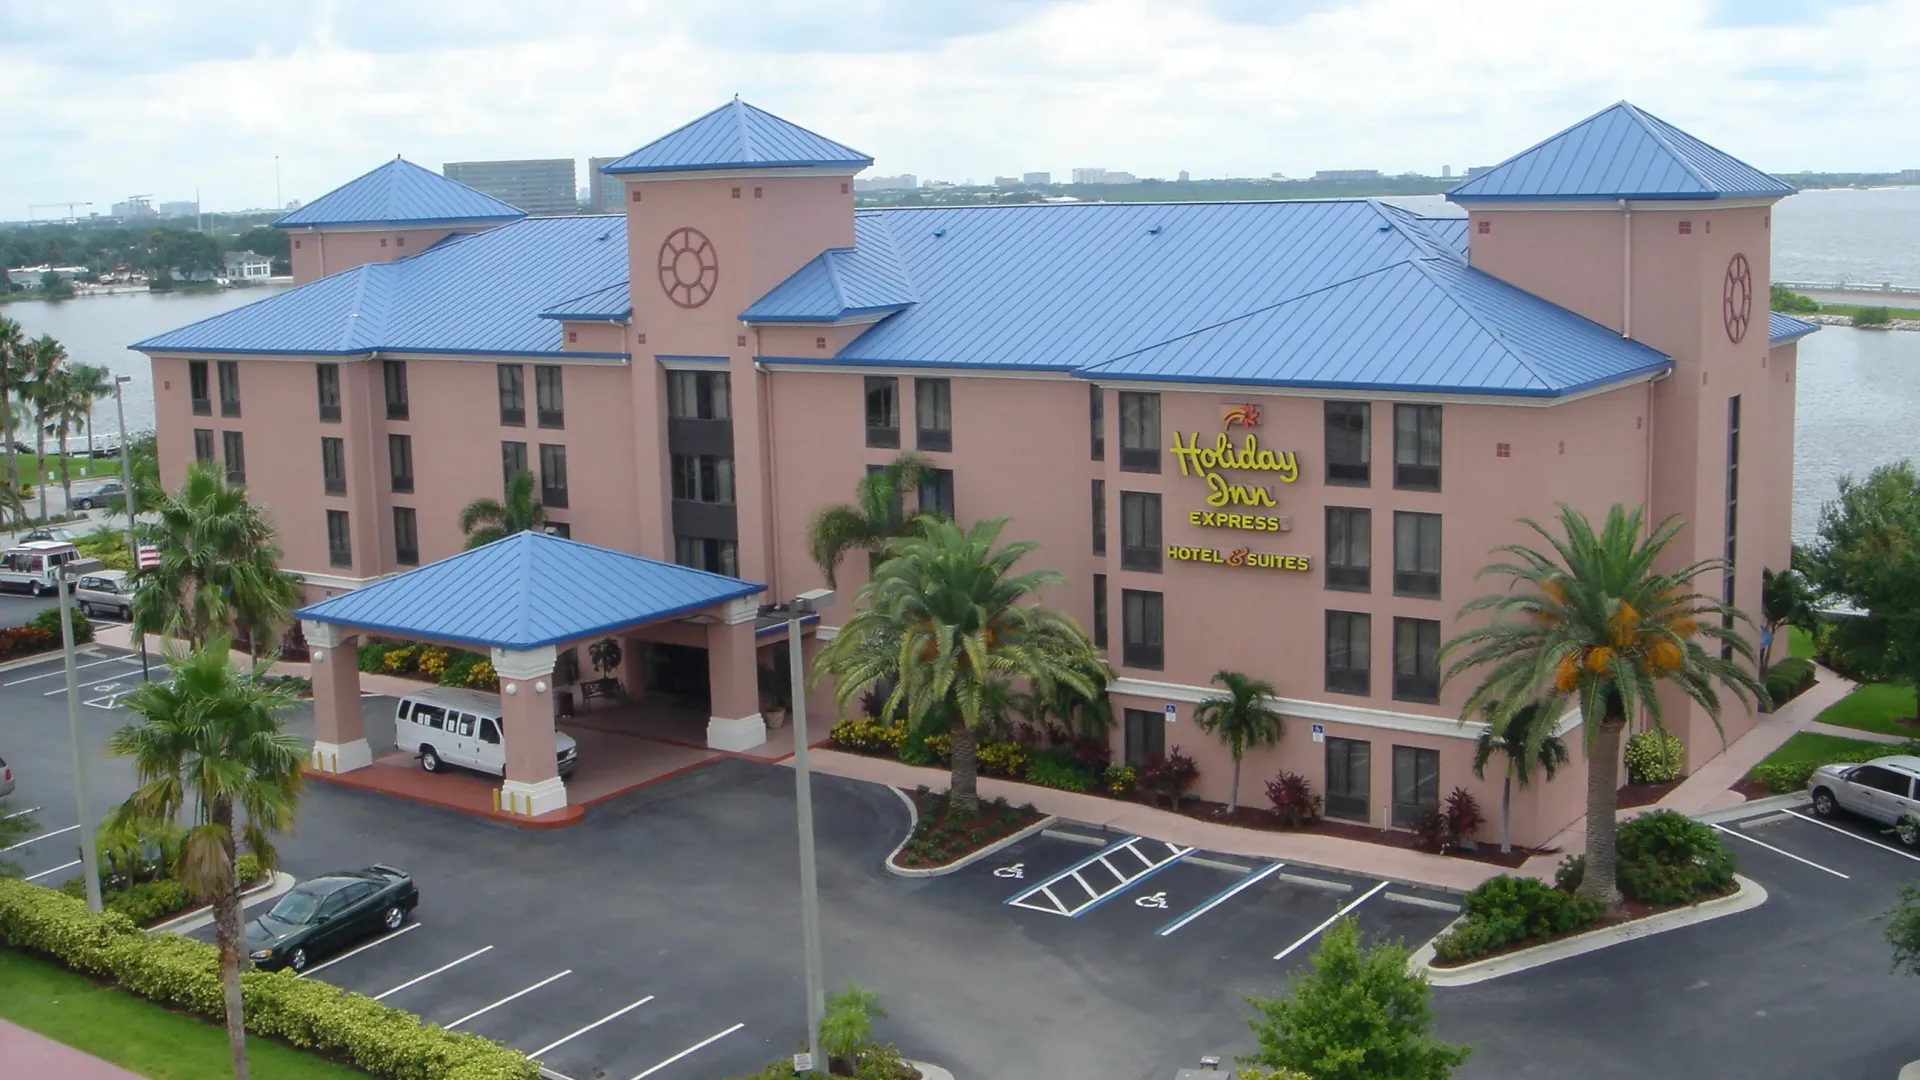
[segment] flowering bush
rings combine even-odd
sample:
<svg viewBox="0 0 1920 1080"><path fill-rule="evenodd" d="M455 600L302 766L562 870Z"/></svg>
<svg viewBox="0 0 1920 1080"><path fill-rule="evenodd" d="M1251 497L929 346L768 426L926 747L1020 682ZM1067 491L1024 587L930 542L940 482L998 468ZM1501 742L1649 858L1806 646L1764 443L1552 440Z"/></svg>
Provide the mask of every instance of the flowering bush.
<svg viewBox="0 0 1920 1080"><path fill-rule="evenodd" d="M1109 794L1115 797L1124 798L1133 795L1138 783L1138 773L1133 767L1122 765L1109 765L1102 776L1102 785Z"/></svg>
<svg viewBox="0 0 1920 1080"><path fill-rule="evenodd" d="M52 630L31 626L23 626L0 629L0 659L40 652L59 647L60 641L57 629Z"/></svg>
<svg viewBox="0 0 1920 1080"><path fill-rule="evenodd" d="M897 752L905 736L904 727L880 723L864 717L844 719L835 724L830 731L830 738L837 747L864 753L888 753Z"/></svg>
<svg viewBox="0 0 1920 1080"><path fill-rule="evenodd" d="M422 646L418 659L418 669L421 674L437 678L445 671L449 654L447 650L432 646Z"/></svg>
<svg viewBox="0 0 1920 1080"><path fill-rule="evenodd" d="M418 649L414 646L405 646L387 650L381 658L382 669L387 673L398 674L412 671Z"/></svg>
<svg viewBox="0 0 1920 1080"><path fill-rule="evenodd" d="M1156 799L1166 799L1175 809L1197 779L1199 772L1196 762L1176 746L1164 755L1154 754L1145 762L1140 774L1139 785Z"/></svg>
<svg viewBox="0 0 1920 1080"><path fill-rule="evenodd" d="M470 688L490 691L499 689L499 680L493 665L488 660L480 660L469 668L465 685Z"/></svg>
<svg viewBox="0 0 1920 1080"><path fill-rule="evenodd" d="M1027 748L1016 742L996 742L982 744L977 750L978 769L987 775L1014 778L1020 777L1027 767L1029 756Z"/></svg>
<svg viewBox="0 0 1920 1080"><path fill-rule="evenodd" d="M1659 728L1653 728L1632 735L1627 741L1625 760L1629 782L1637 784L1657 784L1669 782L1680 778L1683 761L1683 746L1679 738Z"/></svg>
<svg viewBox="0 0 1920 1080"><path fill-rule="evenodd" d="M1322 799L1312 791L1310 781L1300 774L1283 771L1266 784L1266 793L1282 826L1289 828L1296 828L1311 823L1321 816Z"/></svg>

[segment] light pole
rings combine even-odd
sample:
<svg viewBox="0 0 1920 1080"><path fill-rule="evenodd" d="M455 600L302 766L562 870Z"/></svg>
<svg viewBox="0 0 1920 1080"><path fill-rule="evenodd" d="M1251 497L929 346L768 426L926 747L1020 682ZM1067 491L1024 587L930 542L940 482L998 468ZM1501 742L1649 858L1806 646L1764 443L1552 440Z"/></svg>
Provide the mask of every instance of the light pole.
<svg viewBox="0 0 1920 1080"><path fill-rule="evenodd" d="M91 912L100 913L103 906L95 844L86 754L79 722L79 703L69 573L77 560L77 556L60 564L57 583L63 650L67 705L75 777L74 786L77 804L86 901Z"/></svg>
<svg viewBox="0 0 1920 1080"><path fill-rule="evenodd" d="M819 926L817 878L811 793L802 638L802 620L833 604L833 590L819 589L803 593L792 601L773 610L786 615L790 666L790 684L800 866L803 945L807 1010L809 1070L825 1072L819 1053L819 1033L824 1014L824 991Z"/></svg>
<svg viewBox="0 0 1920 1080"><path fill-rule="evenodd" d="M123 385L131 381L131 376L116 376L115 383L116 409L118 424L120 453L122 472L123 497L127 513L126 543L129 556L138 564L138 551L135 535L135 519L136 509L134 489L130 466L130 454L124 418ZM150 681L150 676L145 635L136 629L139 639L143 676L143 681Z"/></svg>

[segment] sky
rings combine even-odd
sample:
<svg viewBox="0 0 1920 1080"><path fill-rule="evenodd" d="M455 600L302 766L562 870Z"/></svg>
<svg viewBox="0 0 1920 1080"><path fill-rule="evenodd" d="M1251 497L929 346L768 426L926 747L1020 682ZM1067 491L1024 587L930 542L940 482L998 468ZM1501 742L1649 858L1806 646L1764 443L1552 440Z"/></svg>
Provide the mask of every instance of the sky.
<svg viewBox="0 0 1920 1080"><path fill-rule="evenodd" d="M1766 170L1880 171L1920 167L1920 131L1910 112L1920 84L1920 0L949 0L307 0L0 0L0 220L26 218L31 204L90 200L96 213L134 192L221 210L272 206L279 199L311 199L398 154L437 171L444 161L575 156L606 155L625 154L734 96L873 155L873 174L987 182L995 175L1094 166L1151 176L1298 176L1333 167L1427 172L1496 162L1622 98Z"/></svg>

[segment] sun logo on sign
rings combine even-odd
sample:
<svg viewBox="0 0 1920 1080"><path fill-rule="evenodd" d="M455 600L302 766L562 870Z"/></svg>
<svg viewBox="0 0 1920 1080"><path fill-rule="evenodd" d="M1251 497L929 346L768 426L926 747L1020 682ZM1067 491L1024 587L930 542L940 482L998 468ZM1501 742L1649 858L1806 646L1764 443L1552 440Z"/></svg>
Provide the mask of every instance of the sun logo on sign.
<svg viewBox="0 0 1920 1080"><path fill-rule="evenodd" d="M1222 422L1224 428L1229 428L1237 424L1250 428L1259 426L1260 406L1250 403L1241 403L1223 406Z"/></svg>

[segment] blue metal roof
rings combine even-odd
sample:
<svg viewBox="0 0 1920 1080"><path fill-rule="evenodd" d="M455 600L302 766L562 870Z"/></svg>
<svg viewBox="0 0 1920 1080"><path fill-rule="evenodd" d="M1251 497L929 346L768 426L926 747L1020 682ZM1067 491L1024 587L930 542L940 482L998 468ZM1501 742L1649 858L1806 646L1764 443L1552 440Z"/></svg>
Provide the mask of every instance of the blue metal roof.
<svg viewBox="0 0 1920 1080"><path fill-rule="evenodd" d="M1819 330L1821 325L1785 313L1769 311L1769 345L1776 345L1797 340Z"/></svg>
<svg viewBox="0 0 1920 1080"><path fill-rule="evenodd" d="M1450 190L1447 197L1454 202L1544 200L1775 198L1793 194L1795 188L1622 101L1605 109Z"/></svg>
<svg viewBox="0 0 1920 1080"><path fill-rule="evenodd" d="M620 174L784 167L843 167L857 170L872 165L872 157L742 102L737 98L602 168L603 174Z"/></svg>
<svg viewBox="0 0 1920 1080"><path fill-rule="evenodd" d="M1444 392L1553 397L1668 369L1667 356L1536 296L1451 259L1410 259L1080 371L1086 378L1273 385L1351 390Z"/></svg>
<svg viewBox="0 0 1920 1080"><path fill-rule="evenodd" d="M632 316L631 292L628 281L624 280L553 306L540 313L540 318L580 321L624 321Z"/></svg>
<svg viewBox="0 0 1920 1080"><path fill-rule="evenodd" d="M637 623L667 618L764 591L763 585L534 532L523 532L297 610L296 617L384 633L483 647L526 649L575 640Z"/></svg>
<svg viewBox="0 0 1920 1080"><path fill-rule="evenodd" d="M410 225L455 224L510 221L526 217L525 211L398 157L277 219L272 226L282 228L381 224Z"/></svg>
<svg viewBox="0 0 1920 1080"><path fill-rule="evenodd" d="M1433 234L1463 257L1469 254L1468 226L1470 221L1465 217L1427 217L1421 219L1428 231Z"/></svg>
<svg viewBox="0 0 1920 1080"><path fill-rule="evenodd" d="M563 353L562 326L541 314L569 299L626 284L628 271L624 216L601 215L525 219L496 229L457 238L401 260L363 265L135 343L134 350L269 354L360 354L375 350L480 354Z"/></svg>
<svg viewBox="0 0 1920 1080"><path fill-rule="evenodd" d="M833 249L816 257L748 308L740 317L749 322L831 322L850 317L902 310L918 301L913 283L895 248L891 231L879 217L858 214L855 221L856 247L849 249Z"/></svg>

